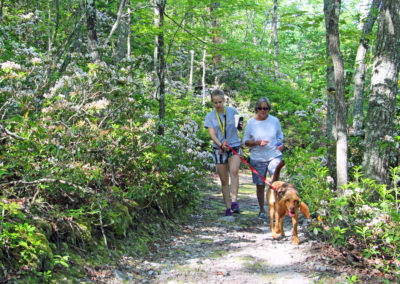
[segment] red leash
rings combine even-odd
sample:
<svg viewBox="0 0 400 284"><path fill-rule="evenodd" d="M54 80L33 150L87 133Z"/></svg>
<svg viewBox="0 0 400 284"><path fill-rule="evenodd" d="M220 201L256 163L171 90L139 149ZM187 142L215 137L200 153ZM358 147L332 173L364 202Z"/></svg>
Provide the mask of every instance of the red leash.
<svg viewBox="0 0 400 284"><path fill-rule="evenodd" d="M225 142L224 145L225 145L236 155L240 158L242 162L246 164L251 170L251 171L259 176L264 182L265 183L271 187L272 189L276 191L276 188L262 176L243 158L229 145Z"/></svg>

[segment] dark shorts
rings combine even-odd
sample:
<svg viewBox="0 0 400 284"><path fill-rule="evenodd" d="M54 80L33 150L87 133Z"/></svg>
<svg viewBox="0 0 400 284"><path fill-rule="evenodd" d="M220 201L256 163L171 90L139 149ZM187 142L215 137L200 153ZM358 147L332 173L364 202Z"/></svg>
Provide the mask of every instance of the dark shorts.
<svg viewBox="0 0 400 284"><path fill-rule="evenodd" d="M255 161L251 160L250 163L253 168L262 176L266 179L266 177L267 170L270 176L273 176L277 167L281 161L282 160L282 156L277 156L279 157L276 157L271 160L265 162L263 161ZM263 185L265 184L263 180L256 174L252 172L253 182L254 184L259 185Z"/></svg>
<svg viewBox="0 0 400 284"><path fill-rule="evenodd" d="M232 156L235 155L232 151L232 150L227 151L223 151L220 155L220 149L217 149L213 148L213 152L212 153L213 159L216 164L224 164L228 163L228 159ZM236 146L238 147L232 147L236 152L237 154L241 155L242 151L240 146Z"/></svg>

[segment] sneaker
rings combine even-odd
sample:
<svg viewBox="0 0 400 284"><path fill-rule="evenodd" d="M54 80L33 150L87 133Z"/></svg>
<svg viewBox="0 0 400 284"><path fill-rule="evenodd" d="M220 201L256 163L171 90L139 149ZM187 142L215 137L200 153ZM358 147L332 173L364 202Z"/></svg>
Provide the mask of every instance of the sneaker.
<svg viewBox="0 0 400 284"><path fill-rule="evenodd" d="M225 216L231 216L232 215L231 210L230 208L227 208L225 212Z"/></svg>
<svg viewBox="0 0 400 284"><path fill-rule="evenodd" d="M266 217L265 212L259 212L258 217L260 219L266 219Z"/></svg>
<svg viewBox="0 0 400 284"><path fill-rule="evenodd" d="M239 206L237 202L232 202L231 209L233 214L234 213L240 213L240 211Z"/></svg>

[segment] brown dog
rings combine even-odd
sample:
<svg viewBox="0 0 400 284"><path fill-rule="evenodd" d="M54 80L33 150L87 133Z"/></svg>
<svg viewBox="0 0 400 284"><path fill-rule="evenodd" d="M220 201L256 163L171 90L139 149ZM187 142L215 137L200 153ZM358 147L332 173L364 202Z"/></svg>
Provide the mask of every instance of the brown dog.
<svg viewBox="0 0 400 284"><path fill-rule="evenodd" d="M276 181L271 184L277 190L275 191L270 187L267 192L267 200L269 207L270 222L270 226L272 233L274 239L278 239L278 234L284 235L283 223L284 217L288 214L292 218L293 230L293 244L299 244L300 242L297 235L298 217L299 208L304 217L308 219L310 215L308 207L304 202L302 202L297 191L292 184L287 183L280 181ZM274 214L275 216L275 229L274 226Z"/></svg>

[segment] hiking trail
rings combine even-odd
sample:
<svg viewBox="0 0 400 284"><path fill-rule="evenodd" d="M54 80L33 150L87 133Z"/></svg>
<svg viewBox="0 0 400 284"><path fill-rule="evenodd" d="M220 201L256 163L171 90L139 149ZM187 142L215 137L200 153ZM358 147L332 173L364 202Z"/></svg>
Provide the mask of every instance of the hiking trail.
<svg viewBox="0 0 400 284"><path fill-rule="evenodd" d="M266 206L267 219L259 219L257 215L259 210L256 195L255 187L252 183L250 171L241 170L238 202L242 213L226 217L217 175L213 176L215 186L205 192L198 213L190 216L190 222L183 225L181 232L171 236L162 243L155 244L155 250L147 257L139 260L132 257L122 257L118 267L109 267L101 272L103 276L98 277L96 283L162 283L166 284L183 283L228 283L233 284L252 283L345 283L347 275L343 270L339 271L336 266L330 266L331 261L321 253L322 247L317 241L310 238L307 228L307 221L299 212L299 233L300 245L293 245L292 240L292 225L291 220L287 215L284 224L286 236L277 240L273 239L269 226L268 207Z"/></svg>

